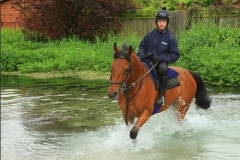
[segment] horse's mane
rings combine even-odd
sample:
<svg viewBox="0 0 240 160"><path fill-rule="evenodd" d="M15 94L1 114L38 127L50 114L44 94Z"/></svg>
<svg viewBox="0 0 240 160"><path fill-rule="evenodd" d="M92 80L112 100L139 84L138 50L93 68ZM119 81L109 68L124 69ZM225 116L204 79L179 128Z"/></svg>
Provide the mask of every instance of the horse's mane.
<svg viewBox="0 0 240 160"><path fill-rule="evenodd" d="M124 49L119 51L115 53L114 54L113 56L115 60L117 58L121 58L125 59L130 62L131 60L129 53L128 55L128 50L129 48L127 44L125 43L123 43L122 47Z"/></svg>

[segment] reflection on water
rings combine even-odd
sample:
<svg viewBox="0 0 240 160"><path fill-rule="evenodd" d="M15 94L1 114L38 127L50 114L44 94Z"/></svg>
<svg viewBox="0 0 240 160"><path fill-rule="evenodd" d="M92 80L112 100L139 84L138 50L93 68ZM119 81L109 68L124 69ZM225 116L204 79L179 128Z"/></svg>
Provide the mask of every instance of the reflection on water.
<svg viewBox="0 0 240 160"><path fill-rule="evenodd" d="M211 108L207 111L197 109L193 103L184 122L180 126L176 121L173 111L170 109L160 114L154 115L139 132L138 141L135 146L129 138L129 132L132 126L125 126L117 102L108 99L107 94L108 83L105 81L85 81L80 79L68 78L44 79L35 79L26 77L8 76L2 77L1 100L1 159L5 160L14 159L24 160L41 159L113 159L194 159L239 159L240 137L240 132L239 128L240 124L240 90L235 88L224 88L209 86L209 90L210 94L213 99Z"/></svg>
<svg viewBox="0 0 240 160"><path fill-rule="evenodd" d="M60 81L56 84L53 78L48 82L47 80L35 79L35 86L32 81L32 87L27 87L25 83L24 86L16 86L14 90L5 89L4 90L5 86L2 87L2 104L5 105L13 104L19 107L20 105L22 111L21 116L24 120L28 126L32 125L36 127L36 123L38 122L37 129L45 128L49 128L52 130L65 130L69 131L72 130L76 131L93 130L101 126L102 125L111 124L113 120L114 116L119 117L119 113L114 112L118 110L117 106L113 107L111 105L112 101L108 98L106 90L107 84L108 83L100 81L98 87L93 86L91 85L96 85L97 82L90 82L87 87L86 84L82 86L81 82L76 79L69 79L68 80ZM106 114L111 114L111 116L106 116Z"/></svg>

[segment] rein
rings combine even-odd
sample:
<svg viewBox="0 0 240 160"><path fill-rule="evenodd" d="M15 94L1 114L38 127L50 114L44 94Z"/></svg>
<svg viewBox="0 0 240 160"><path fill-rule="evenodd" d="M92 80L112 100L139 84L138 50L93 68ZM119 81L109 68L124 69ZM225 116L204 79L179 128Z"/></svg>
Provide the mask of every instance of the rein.
<svg viewBox="0 0 240 160"><path fill-rule="evenodd" d="M131 99L136 96L140 89L142 85L142 80L147 74L151 72L151 70L153 70L157 64L156 62L156 64L151 67L153 68L151 68L141 77L135 82L134 82L130 85L128 87L128 83L127 85L126 82L130 74L129 73L131 72L128 72L127 76L126 77L123 81L124 82L112 82L110 79L110 85L115 84L122 84L121 88L120 88L121 90L124 94L127 100L126 105L126 118L125 116L126 122L125 120L127 126L128 124L128 119L127 121L128 113L129 103L130 99ZM129 90L133 87L135 87L138 82L139 82L141 81L140 85L137 91L132 97L128 97ZM132 71L132 62L130 68L129 66L129 71L131 71Z"/></svg>
<svg viewBox="0 0 240 160"><path fill-rule="evenodd" d="M157 62L153 67L148 70L148 72L147 72L140 78L135 82L130 85L127 89L130 89L131 87L135 87L136 83L137 83L145 77L150 71L154 69L157 64Z"/></svg>

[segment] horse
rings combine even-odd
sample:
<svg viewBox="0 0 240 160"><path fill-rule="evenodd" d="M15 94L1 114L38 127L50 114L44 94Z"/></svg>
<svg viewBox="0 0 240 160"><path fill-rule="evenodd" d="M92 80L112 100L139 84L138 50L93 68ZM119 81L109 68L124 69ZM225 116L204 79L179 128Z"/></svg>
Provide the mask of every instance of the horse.
<svg viewBox="0 0 240 160"><path fill-rule="evenodd" d="M122 46L123 49L121 51L117 46L115 42L113 46L114 51L113 55L114 59L111 65L110 85L108 89L108 94L109 98L118 99L118 103L122 112L122 116L127 126L129 123L133 124L136 117L137 120L134 125L130 132L130 138L135 141L139 132L140 128L144 125L153 114L154 110L155 103L160 94L158 89L157 91L149 72L149 68L139 59L131 45L129 47L125 42ZM178 121L182 121L186 114L194 97L195 99L196 106L202 109L207 109L210 107L211 101L207 93L207 90L203 81L200 75L193 71L178 67L174 66L167 67L170 68L178 73L177 77L179 81L179 85L166 90L165 97L165 103L155 112L158 113L163 112L173 104L176 108L176 113Z"/></svg>

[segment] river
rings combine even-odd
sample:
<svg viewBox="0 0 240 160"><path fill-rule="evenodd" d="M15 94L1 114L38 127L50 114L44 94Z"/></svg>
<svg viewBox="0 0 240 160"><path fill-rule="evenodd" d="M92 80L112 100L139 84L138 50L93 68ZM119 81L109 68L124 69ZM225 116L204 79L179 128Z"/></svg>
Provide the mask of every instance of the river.
<svg viewBox="0 0 240 160"><path fill-rule="evenodd" d="M88 81L75 78L66 78L38 79L20 76L1 76L1 160L78 160L82 159L87 160L107 160L105 159L117 160L198 160L202 159L207 160L240 160L240 88L220 87L208 85L209 94L212 99L212 103L211 108L205 111L197 108L193 102L185 119L180 125L176 120L173 109L170 108L162 113L152 116L146 124L141 129L138 135L137 142L134 144L128 136L132 126L126 126L123 120L117 101L109 99L107 95L107 91L108 85L107 81Z"/></svg>

